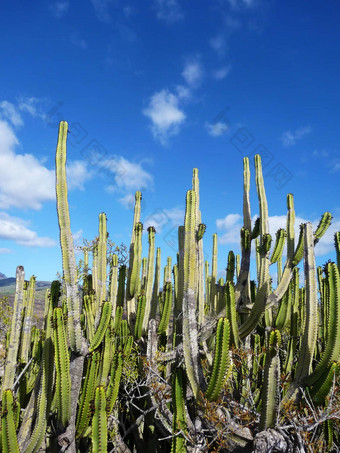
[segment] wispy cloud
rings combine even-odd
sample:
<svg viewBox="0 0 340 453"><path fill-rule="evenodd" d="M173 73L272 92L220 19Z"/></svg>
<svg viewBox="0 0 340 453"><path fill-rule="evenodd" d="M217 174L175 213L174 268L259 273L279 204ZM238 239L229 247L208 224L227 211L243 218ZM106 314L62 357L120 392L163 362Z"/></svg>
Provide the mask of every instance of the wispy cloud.
<svg viewBox="0 0 340 453"><path fill-rule="evenodd" d="M49 7L53 15L58 19L62 18L65 15L69 9L69 2L67 1L56 1L58 2L54 2L50 3Z"/></svg>
<svg viewBox="0 0 340 453"><path fill-rule="evenodd" d="M23 125L23 120L15 105L7 101L3 101L1 102L0 103L0 118L7 120L13 124L15 126L19 126Z"/></svg>
<svg viewBox="0 0 340 453"><path fill-rule="evenodd" d="M230 127L228 123L222 121L218 121L218 122L211 124L213 123L206 123L205 126L208 132L208 134L214 137L217 137L225 134L229 131Z"/></svg>
<svg viewBox="0 0 340 453"><path fill-rule="evenodd" d="M134 163L121 156L117 156L103 162L102 167L109 171L113 174L114 184L109 186L109 191L114 191L118 189L122 191L131 191L142 190L150 187L153 183L153 176L143 168L141 163Z"/></svg>
<svg viewBox="0 0 340 453"><path fill-rule="evenodd" d="M179 106L179 96L172 93L169 90L165 89L155 93L150 99L148 107L143 110L143 114L149 118L152 124L151 129L154 137L164 145L167 143L169 137L178 134L180 127L186 119L186 116Z"/></svg>
<svg viewBox="0 0 340 453"><path fill-rule="evenodd" d="M5 254L12 253L12 250L11 250L7 248L0 248L0 254Z"/></svg>
<svg viewBox="0 0 340 453"><path fill-rule="evenodd" d="M228 65L214 71L212 73L213 78L217 80L223 80L229 73L231 69L231 67L232 66Z"/></svg>
<svg viewBox="0 0 340 453"><path fill-rule="evenodd" d="M157 18L169 23L173 23L183 19L184 18L184 14L178 0L154 0L154 10L155 8Z"/></svg>
<svg viewBox="0 0 340 453"><path fill-rule="evenodd" d="M280 138L281 141L284 146L287 147L295 145L297 141L301 139L305 136L311 133L312 129L311 126L306 126L294 130L294 131L290 130L283 132Z"/></svg>
<svg viewBox="0 0 340 453"><path fill-rule="evenodd" d="M87 44L85 40L79 36L76 32L75 32L71 34L70 39L71 44L84 50L87 48Z"/></svg>
<svg viewBox="0 0 340 453"><path fill-rule="evenodd" d="M34 231L28 228L29 223L19 218L10 216L10 215L4 212L0 212L0 238L7 240L12 240L18 244L31 247L52 247L58 244L54 239L47 237L41 237Z"/></svg>
<svg viewBox="0 0 340 453"><path fill-rule="evenodd" d="M200 83L202 80L204 72L203 67L201 63L198 58L188 60L185 64L184 69L182 73L182 75L188 85L193 87L197 87Z"/></svg>
<svg viewBox="0 0 340 453"><path fill-rule="evenodd" d="M91 2L94 8L96 16L99 20L103 22L108 23L112 21L112 19L111 15L109 11L109 7L112 2L112 0L91 0Z"/></svg>
<svg viewBox="0 0 340 453"><path fill-rule="evenodd" d="M233 10L248 9L255 7L259 2L255 0L227 0L231 9Z"/></svg>

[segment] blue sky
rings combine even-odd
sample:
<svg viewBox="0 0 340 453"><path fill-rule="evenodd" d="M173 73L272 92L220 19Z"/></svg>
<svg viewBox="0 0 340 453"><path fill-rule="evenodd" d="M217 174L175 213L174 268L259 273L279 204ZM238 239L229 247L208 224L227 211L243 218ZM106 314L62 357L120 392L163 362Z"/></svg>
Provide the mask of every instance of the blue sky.
<svg viewBox="0 0 340 453"><path fill-rule="evenodd" d="M40 280L53 280L62 269L54 190L54 158L59 120L69 122L68 166L71 224L76 244L82 244L83 238L92 239L97 233L99 212L107 212L109 237L116 242L129 244L133 214L133 193L142 190L142 220L145 226L154 224L157 230L156 243L162 250L163 263L168 255L176 257L172 246L178 226L183 223L186 190L190 189L193 167L199 167L202 219L208 226L204 240L205 257L210 260L213 233L217 231L219 239L219 272L222 277L229 249L239 252L239 230L242 224L242 156L249 155L253 170L253 154L260 153L263 157L265 183L269 207L271 234L285 224L286 193L294 193L297 222L309 220L316 224L324 211L331 211L334 217L332 227L317 247L318 265L333 257L333 233L340 230L339 178L340 174L340 109L339 95L340 63L339 3L335 1L204 0L152 0L145 2L116 0L50 1L15 1L2 4L0 23L3 38L0 42L0 272L13 277L17 265L24 265L27 278L34 273ZM258 213L255 185L252 177L252 216ZM145 238L144 257L148 253Z"/></svg>

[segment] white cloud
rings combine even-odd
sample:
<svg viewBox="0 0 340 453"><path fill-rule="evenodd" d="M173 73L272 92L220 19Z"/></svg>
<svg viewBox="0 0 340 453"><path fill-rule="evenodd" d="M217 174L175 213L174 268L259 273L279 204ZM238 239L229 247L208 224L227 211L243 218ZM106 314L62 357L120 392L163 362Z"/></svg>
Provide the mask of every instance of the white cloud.
<svg viewBox="0 0 340 453"><path fill-rule="evenodd" d="M55 17L58 19L59 19L64 16L67 12L69 8L69 2L67 1L58 1L50 4L50 9Z"/></svg>
<svg viewBox="0 0 340 453"><path fill-rule="evenodd" d="M240 243L240 228L242 227L241 222L241 216L238 214L229 214L223 219L217 219L216 222L217 229L220 230L225 231L219 239L220 244L235 243Z"/></svg>
<svg viewBox="0 0 340 453"><path fill-rule="evenodd" d="M2 119L10 121L14 126L19 126L23 125L23 121L20 114L17 110L15 106L11 103L7 101L2 101L0 104L1 111L0 114Z"/></svg>
<svg viewBox="0 0 340 453"><path fill-rule="evenodd" d="M18 154L15 149L19 142L10 125L5 121L0 121L0 209L6 209L10 207L40 209L43 202L55 199L55 171L46 168L38 158L31 154ZM69 185L69 189L82 189L84 184L93 174L87 170L85 163L78 161L68 163Z"/></svg>
<svg viewBox="0 0 340 453"><path fill-rule="evenodd" d="M231 69L231 66L229 65L227 66L225 66L217 70L213 71L212 76L213 74L213 78L217 80L221 80L225 78L229 73Z"/></svg>
<svg viewBox="0 0 340 453"><path fill-rule="evenodd" d="M189 86L197 86L201 82L203 75L203 68L201 63L196 59L195 60L191 60L186 62L182 75Z"/></svg>
<svg viewBox="0 0 340 453"><path fill-rule="evenodd" d="M131 162L121 156L117 156L103 162L102 167L114 174L114 185L109 186L109 190L113 191L117 189L124 191L131 191L142 190L153 184L153 179L152 175L142 168L142 164Z"/></svg>
<svg viewBox="0 0 340 453"><path fill-rule="evenodd" d="M73 161L68 164L66 169L67 175L67 179L68 189L71 190L75 189L84 190L84 186L85 182L89 180L93 177L93 173L87 168L87 164L82 161Z"/></svg>
<svg viewBox="0 0 340 453"><path fill-rule="evenodd" d="M183 19L184 15L180 6L179 2L176 0L154 0L155 9L157 18L165 21L169 23L173 23Z"/></svg>
<svg viewBox="0 0 340 453"><path fill-rule="evenodd" d="M179 97L175 95L165 88L164 90L155 93L151 98L149 102L149 106L143 110L143 114L151 120L152 124L152 132L155 138L159 140L162 144L166 144L167 140L169 136L178 134L180 126L185 120L186 116L183 111L179 107Z"/></svg>
<svg viewBox="0 0 340 453"><path fill-rule="evenodd" d="M0 248L0 254L5 254L12 253L12 250L11 250L7 248Z"/></svg>
<svg viewBox="0 0 340 453"><path fill-rule="evenodd" d="M144 224L146 230L150 226L154 226L157 233L161 233L162 229L176 226L177 227L184 224L184 219L185 213L182 208L174 208L170 209L156 208L151 214L146 217Z"/></svg>
<svg viewBox="0 0 340 453"><path fill-rule="evenodd" d="M214 137L217 137L222 135L228 132L230 128L229 124L221 121L219 121L213 124L209 123L204 124L208 132L208 134Z"/></svg>
<svg viewBox="0 0 340 453"><path fill-rule="evenodd" d="M0 212L0 238L2 239L15 241L18 244L33 247L52 247L58 244L54 239L47 237L39 237L37 233L27 227L28 222L16 217L13 217L4 212Z"/></svg>
<svg viewBox="0 0 340 453"><path fill-rule="evenodd" d="M15 154L15 146L19 143L10 127L6 122L0 121L0 208L7 208L11 206L37 209L41 208L41 203L47 200L51 200L55 198L54 178L54 171L48 169L41 164L37 158L30 154Z"/></svg>
<svg viewBox="0 0 340 453"><path fill-rule="evenodd" d="M310 134L312 130L310 126L305 126L307 127L302 127L295 130L296 131L289 130L284 132L281 136L280 140L281 140L283 145L287 147L290 146L295 145L297 140L301 139L306 135Z"/></svg>

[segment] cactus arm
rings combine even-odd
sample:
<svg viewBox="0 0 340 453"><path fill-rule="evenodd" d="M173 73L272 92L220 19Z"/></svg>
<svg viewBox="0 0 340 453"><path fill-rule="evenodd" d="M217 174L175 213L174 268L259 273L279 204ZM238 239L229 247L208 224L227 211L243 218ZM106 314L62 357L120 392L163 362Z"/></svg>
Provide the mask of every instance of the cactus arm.
<svg viewBox="0 0 340 453"><path fill-rule="evenodd" d="M325 212L322 216L318 225L314 233L314 245L323 237L330 225L332 220L332 214L329 212Z"/></svg>
<svg viewBox="0 0 340 453"><path fill-rule="evenodd" d="M334 234L334 243L336 252L336 256L338 269L340 269L340 231Z"/></svg>
<svg viewBox="0 0 340 453"><path fill-rule="evenodd" d="M334 383L334 378L338 373L340 369L340 362L333 362L324 369L319 379L315 384L310 391L310 394L314 403L318 405L321 405L325 403L325 400Z"/></svg>
<svg viewBox="0 0 340 453"><path fill-rule="evenodd" d="M268 281L263 284L257 292L254 304L252 309L249 315L244 322L239 328L239 334L240 338L244 338L252 332L256 327L258 323L263 315L265 311L266 305L266 297L268 293L269 289L269 283Z"/></svg>
<svg viewBox="0 0 340 453"><path fill-rule="evenodd" d="M57 307L53 311L54 333L55 358L56 374L56 398L58 417L59 420L64 427L67 427L71 414L71 387L70 364L70 360L67 343L67 339L64 324L62 309Z"/></svg>
<svg viewBox="0 0 340 453"><path fill-rule="evenodd" d="M90 408L91 402L94 397L95 386L99 363L100 357L99 351L94 351L91 355L87 364L86 371L85 380L82 388L77 416L76 425L76 438L80 438L83 434L87 428L89 423L90 417Z"/></svg>
<svg viewBox="0 0 340 453"><path fill-rule="evenodd" d="M32 276L29 283L28 290L27 303L25 311L25 316L23 322L23 328L20 345L19 356L19 361L24 364L28 363L29 350L31 335L32 320L34 303L35 291L35 285L36 277Z"/></svg>
<svg viewBox="0 0 340 453"><path fill-rule="evenodd" d="M110 287L110 298L109 298L112 305L112 315L113 317L116 311L117 301L118 279L118 257L115 253L112 256L111 266Z"/></svg>
<svg viewBox="0 0 340 453"><path fill-rule="evenodd" d="M228 318L230 326L230 332L231 342L237 349L239 346L239 338L237 322L237 318L235 298L234 286L231 281L227 281L225 288L226 312L226 317Z"/></svg>
<svg viewBox="0 0 340 453"><path fill-rule="evenodd" d="M287 260L289 263L293 259L295 247L295 228L294 230L295 220L294 199L293 194L289 193L291 194L287 194L287 225L286 229L287 233Z"/></svg>
<svg viewBox="0 0 340 453"><path fill-rule="evenodd" d="M80 303L77 284L77 269L73 244L73 239L71 231L67 190L66 167L66 144L68 129L68 124L64 121L60 122L56 156L56 189L57 209L60 234L60 241L62 253L63 270L66 289L68 312L68 332L71 350L79 353L82 349L82 337L80 321Z"/></svg>
<svg viewBox="0 0 340 453"><path fill-rule="evenodd" d="M107 453L107 426L106 403L105 390L104 386L97 386L95 392L95 411L92 423L92 453Z"/></svg>
<svg viewBox="0 0 340 453"><path fill-rule="evenodd" d="M156 319L157 312L158 306L158 296L160 284L161 266L161 249L157 247L156 253L156 257L155 274L153 288L151 304L150 315L149 319Z"/></svg>
<svg viewBox="0 0 340 453"><path fill-rule="evenodd" d="M281 342L281 336L279 330L274 330L270 333L269 344L269 350L266 355L266 360L264 378L262 402L262 408L259 429L264 430L268 428L275 428L278 408L278 393L280 374L280 359L278 355L278 348Z"/></svg>
<svg viewBox="0 0 340 453"><path fill-rule="evenodd" d="M171 313L172 309L172 286L171 282L166 282L165 284L163 294L164 292L164 305L161 319L159 325L157 334L161 335L166 333L169 323Z"/></svg>
<svg viewBox="0 0 340 453"><path fill-rule="evenodd" d="M91 352L97 348L98 348L104 337L107 328L110 322L112 309L112 306L110 301L103 301L102 306L101 313L99 323L96 331L93 337L89 347L89 352Z"/></svg>
<svg viewBox="0 0 340 453"><path fill-rule="evenodd" d="M231 370L231 361L229 351L230 327L229 322L227 318L220 318L218 321L216 334L214 358L213 361L213 367L205 396L210 401L215 401L218 397L220 393L228 375Z"/></svg>
<svg viewBox="0 0 340 453"><path fill-rule="evenodd" d="M282 256L282 254L287 234L286 233L285 229L280 228L277 232L276 235L276 239L274 247L272 254L270 258L270 262L273 263L278 262L278 261Z"/></svg>
<svg viewBox="0 0 340 453"><path fill-rule="evenodd" d="M155 254L155 234L156 232L154 227L150 226L147 231L148 231L148 240L149 248L148 252L147 271L145 292L146 302L145 309L145 313L143 321L143 333L147 332L149 320L150 318L152 298L152 291L154 279Z"/></svg>
<svg viewBox="0 0 340 453"><path fill-rule="evenodd" d="M286 400L292 398L296 399L298 397L297 390L309 374L313 358L316 343L318 315L317 310L317 291L316 272L314 248L314 238L311 223L307 222L303 227L304 233L304 261L305 283L306 298L305 309L305 319L302 336L300 344L298 359L294 380L291 384L289 389L285 397Z"/></svg>
<svg viewBox="0 0 340 453"><path fill-rule="evenodd" d="M186 200L185 225L184 248L184 266L183 303L182 307L183 315L182 321L183 335L183 347L186 370L189 381L194 394L195 398L199 398L200 382L203 377L203 373L200 367L198 345L198 329L196 317L197 299L196 265L196 230L195 226L196 198L196 194L193 190L188 190Z"/></svg>
<svg viewBox="0 0 340 453"><path fill-rule="evenodd" d="M106 392L107 406L107 412L108 414L112 413L116 399L117 399L120 383L122 372L122 366L123 362L122 353L120 352L117 356L111 368L110 381Z"/></svg>
<svg viewBox="0 0 340 453"><path fill-rule="evenodd" d="M187 427L185 406L184 393L184 387L182 369L177 369L174 374L173 378L172 387L173 417L173 435L172 442L171 453L180 453L186 451L186 442L184 437L181 432L185 434Z"/></svg>
<svg viewBox="0 0 340 453"><path fill-rule="evenodd" d="M135 328L135 339L139 340L142 335L142 331L143 323L145 315L146 300L146 296L142 293L138 298L137 306L137 310Z"/></svg>
<svg viewBox="0 0 340 453"><path fill-rule="evenodd" d="M326 272L329 286L327 306L329 307L328 312L328 326L327 331L328 331L326 347L320 361L313 372L305 380L306 385L314 385L319 380L325 369L329 367L331 362L337 362L340 358L340 279L338 267L335 263L328 263Z"/></svg>
<svg viewBox="0 0 340 453"><path fill-rule="evenodd" d="M16 431L15 421L13 408L14 400L12 390L8 389L4 389L2 396L2 415L1 413L2 421L2 453L19 453L19 449Z"/></svg>
<svg viewBox="0 0 340 453"><path fill-rule="evenodd" d="M98 327L100 312L99 308L103 301L107 299L106 294L107 265L107 219L105 213L101 213L99 216L99 237L97 247L98 247L97 266L97 283L96 292L95 315L95 327Z"/></svg>
<svg viewBox="0 0 340 453"><path fill-rule="evenodd" d="M210 302L212 313L216 313L217 305L217 297L216 286L215 286L217 282L217 235L215 232L213 235L213 240L212 261L212 270L211 274L210 291L210 295L211 299Z"/></svg>
<svg viewBox="0 0 340 453"><path fill-rule="evenodd" d="M14 304L11 328L10 330L9 345L7 353L4 374L2 381L1 394L5 390L12 388L14 381L17 365L17 357L19 346L19 341L21 329L22 319L23 294L24 280L24 269L22 266L18 266L16 270L16 284Z"/></svg>

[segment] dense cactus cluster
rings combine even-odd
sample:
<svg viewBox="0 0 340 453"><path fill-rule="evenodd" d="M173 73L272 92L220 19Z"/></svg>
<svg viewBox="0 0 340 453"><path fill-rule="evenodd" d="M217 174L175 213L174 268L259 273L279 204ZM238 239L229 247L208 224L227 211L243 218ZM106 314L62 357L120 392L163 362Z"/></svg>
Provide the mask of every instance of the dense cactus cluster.
<svg viewBox="0 0 340 453"><path fill-rule="evenodd" d="M5 365L1 383L1 449L3 453L50 451L87 452L128 452L289 451L334 451L340 440L340 401L336 394L340 361L340 232L335 234L336 260L316 269L314 247L331 224L331 213L324 213L315 232L310 223L301 224L298 241L294 232L295 217L293 194L287 195L287 226L277 231L275 242L269 232L268 212L260 155L255 155L255 173L260 215L252 227L250 204L250 171L248 158L244 158L243 226L240 232L241 254L228 253L225 279L217 279L217 235L213 234L212 263L204 262L203 239L206 229L200 213L198 169L193 170L192 189L187 192L184 224L178 228L178 251L175 265L168 257L161 290L161 250L155 247L157 234L154 227L148 227L148 254L142 258L141 192L136 193L132 235L128 266L119 263L117 254L108 255L106 214L99 214L99 235L92 248L92 267L89 273L89 249L84 250L84 274L78 276L69 217L66 174L66 155L67 123L61 121L56 156L56 194L63 264L63 281L54 281L47 292L43 328L32 326L35 286L35 276L26 283L23 266L18 266L12 324L7 336ZM250 280L251 254L256 256L256 279ZM275 289L268 269L277 267L278 283ZM299 264L303 258L304 282L300 282Z"/></svg>

